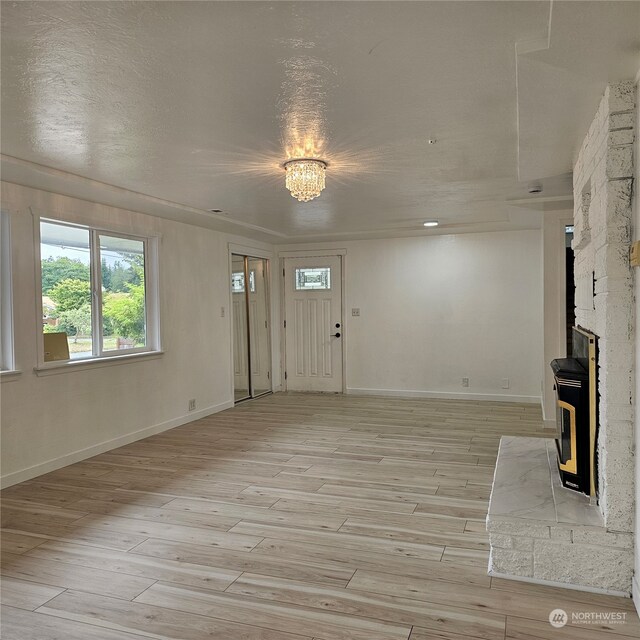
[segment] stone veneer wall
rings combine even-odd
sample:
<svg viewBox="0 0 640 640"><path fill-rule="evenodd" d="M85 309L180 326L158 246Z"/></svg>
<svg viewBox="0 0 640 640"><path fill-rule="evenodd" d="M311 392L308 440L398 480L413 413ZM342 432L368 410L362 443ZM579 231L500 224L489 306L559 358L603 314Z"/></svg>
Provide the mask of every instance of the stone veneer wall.
<svg viewBox="0 0 640 640"><path fill-rule="evenodd" d="M598 469L599 502L607 531L633 533L634 499L633 402L634 332L633 281L629 260L632 214L634 125L635 121L635 85L631 82L609 85L580 151L574 169L574 232L576 303L576 323L599 337L599 404Z"/></svg>
<svg viewBox="0 0 640 640"><path fill-rule="evenodd" d="M489 570L490 575L528 580L543 583L628 596L631 592L631 585L633 569L633 534L608 532L605 528L565 524L548 525L543 523L506 518L500 519L489 518L487 525L491 546Z"/></svg>
<svg viewBox="0 0 640 640"><path fill-rule="evenodd" d="M580 151L574 169L574 231L576 306L576 323L599 337L599 401L598 469L599 506L591 506L586 498L561 487L551 443L527 438L502 438L487 521L491 550L489 564L489 574L627 594L631 593L634 534L634 445L633 436L634 332L633 279L629 259L631 236L634 160L633 156L636 88L632 82L608 86ZM520 488L505 481L515 475L515 467L531 467L521 471L528 479ZM538 484L533 488L532 477L537 474Z"/></svg>

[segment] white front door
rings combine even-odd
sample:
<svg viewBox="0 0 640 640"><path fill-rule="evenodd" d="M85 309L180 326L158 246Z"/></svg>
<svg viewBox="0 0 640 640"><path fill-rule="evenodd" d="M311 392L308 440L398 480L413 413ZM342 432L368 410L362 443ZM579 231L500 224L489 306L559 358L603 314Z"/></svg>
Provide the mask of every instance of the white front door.
<svg viewBox="0 0 640 640"><path fill-rule="evenodd" d="M285 258L284 276L285 280L285 337L286 359L286 387L290 391L342 392L342 339L343 333L341 256L327 256L325 257L295 258Z"/></svg>

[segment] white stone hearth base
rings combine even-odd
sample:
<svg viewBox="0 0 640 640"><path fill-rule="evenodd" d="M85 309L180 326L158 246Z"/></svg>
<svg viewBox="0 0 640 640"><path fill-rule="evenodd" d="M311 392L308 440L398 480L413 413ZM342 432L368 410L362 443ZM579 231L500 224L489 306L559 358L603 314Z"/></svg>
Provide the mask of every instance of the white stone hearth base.
<svg viewBox="0 0 640 640"><path fill-rule="evenodd" d="M490 575L620 595L630 596L633 564L633 534L614 532L606 529L597 506L591 505L588 497L561 486L556 460L555 441L551 439L506 436L501 438L487 521L491 549L489 564Z"/></svg>
<svg viewBox="0 0 640 640"><path fill-rule="evenodd" d="M537 584L552 587L556 587L598 594L622 597L630 597L628 592L597 588L565 583L561 582L518 576L491 571L488 572L491 577L522 582L526 582L532 584Z"/></svg>

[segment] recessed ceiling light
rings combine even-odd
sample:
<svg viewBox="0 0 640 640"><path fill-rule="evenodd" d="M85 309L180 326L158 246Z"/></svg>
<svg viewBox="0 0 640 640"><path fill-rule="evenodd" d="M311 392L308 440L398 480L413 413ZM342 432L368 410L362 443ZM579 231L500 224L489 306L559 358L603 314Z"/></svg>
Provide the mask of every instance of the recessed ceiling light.
<svg viewBox="0 0 640 640"><path fill-rule="evenodd" d="M423 226L428 227L435 227L439 225L438 221L425 221L423 224Z"/></svg>

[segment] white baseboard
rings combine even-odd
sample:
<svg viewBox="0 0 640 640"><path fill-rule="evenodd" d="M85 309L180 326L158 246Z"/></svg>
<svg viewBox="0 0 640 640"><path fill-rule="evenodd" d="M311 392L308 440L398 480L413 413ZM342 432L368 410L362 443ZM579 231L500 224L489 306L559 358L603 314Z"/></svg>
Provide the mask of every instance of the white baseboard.
<svg viewBox="0 0 640 640"><path fill-rule="evenodd" d="M488 570L488 574L493 577L548 586L557 587L586 592L607 595L630 598L630 593L628 592L591 587L560 582L527 577L514 576L509 574L505 574Z"/></svg>
<svg viewBox="0 0 640 640"><path fill-rule="evenodd" d="M640 616L640 583L638 579L638 575L635 575L632 580L632 596L634 604L639 616Z"/></svg>
<svg viewBox="0 0 640 640"><path fill-rule="evenodd" d="M541 401L539 396L522 396L502 394L489 394L454 392L428 391L420 390L371 389L365 388L348 388L345 393L355 395L371 395L395 397L416 398L451 399L462 400L474 400L537 404Z"/></svg>
<svg viewBox="0 0 640 640"><path fill-rule="evenodd" d="M234 406L233 400L218 404L148 427L87 447L15 472L4 475L0 479L0 488L5 488L13 485L39 476L119 447L168 430L227 409Z"/></svg>

